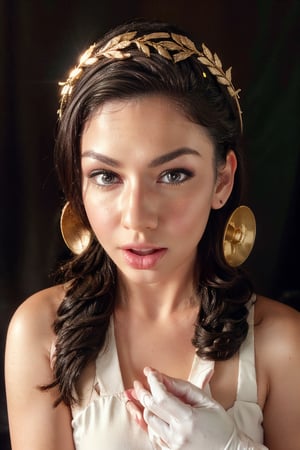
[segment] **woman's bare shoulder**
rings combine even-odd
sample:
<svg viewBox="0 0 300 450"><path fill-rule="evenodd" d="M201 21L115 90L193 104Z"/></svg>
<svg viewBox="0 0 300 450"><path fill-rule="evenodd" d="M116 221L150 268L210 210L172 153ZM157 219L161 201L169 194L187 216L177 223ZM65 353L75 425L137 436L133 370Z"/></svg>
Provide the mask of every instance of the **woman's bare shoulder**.
<svg viewBox="0 0 300 450"><path fill-rule="evenodd" d="M297 310L278 301L261 296L257 296L257 301L255 305L255 337L257 350L264 354L264 358L268 358L267 355L270 355L270 362L278 361L283 358L285 360L293 354L299 354L300 342L300 314Z"/></svg>
<svg viewBox="0 0 300 450"><path fill-rule="evenodd" d="M264 414L264 427L265 443L268 448L280 449L284 448L289 449L296 448L300 438L299 424L300 420L300 387L299 383L300 363L300 312L280 302L259 296L255 308L255 343L256 371L258 383L258 398Z"/></svg>
<svg viewBox="0 0 300 450"><path fill-rule="evenodd" d="M289 306L279 301L275 300L262 296L258 295L257 300L255 304L255 322L261 325L265 328L271 326L279 326L286 325L289 321L293 326L293 324L297 325L300 318L300 313L296 309ZM300 304L300 297L299 299L299 306Z"/></svg>
<svg viewBox="0 0 300 450"><path fill-rule="evenodd" d="M12 447L18 449L28 448L74 449L72 434L70 409L61 403L57 408L53 408L53 403L60 395L57 387L45 391L38 388L53 383L53 371L51 365L51 353L55 339L53 324L58 307L65 295L64 286L55 286L36 293L23 302L18 308L11 319L7 335L5 355L5 374L6 392Z"/></svg>
<svg viewBox="0 0 300 450"><path fill-rule="evenodd" d="M52 339L53 335L52 325L55 319L58 306L59 306L65 295L65 290L63 285L57 285L37 292L21 303L13 315L9 325L8 336L17 335L18 338L22 338L31 336L35 338L39 337L49 344L49 339Z"/></svg>

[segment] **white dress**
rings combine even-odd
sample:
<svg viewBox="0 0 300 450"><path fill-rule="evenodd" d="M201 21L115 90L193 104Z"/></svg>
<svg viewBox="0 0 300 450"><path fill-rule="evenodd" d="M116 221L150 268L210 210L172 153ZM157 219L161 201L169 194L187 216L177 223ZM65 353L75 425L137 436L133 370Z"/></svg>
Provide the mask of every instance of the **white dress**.
<svg viewBox="0 0 300 450"><path fill-rule="evenodd" d="M82 408L78 407L72 409L73 420L72 421L74 441L77 450L151 450L152 448L147 435L134 421L126 409L125 403L124 390L118 358L114 333L113 321L111 321L106 340L106 344L99 354L96 361L96 369L95 388L87 405ZM257 402L257 389L255 363L253 322L254 306L250 308L249 319L249 331L246 339L240 348L239 357L239 369L237 393L235 404L227 412L233 417L238 429L250 437L255 443L263 443L262 412ZM214 366L214 362L201 360L196 354L188 380L197 386L201 387L208 371ZM209 384L205 389L210 396Z"/></svg>

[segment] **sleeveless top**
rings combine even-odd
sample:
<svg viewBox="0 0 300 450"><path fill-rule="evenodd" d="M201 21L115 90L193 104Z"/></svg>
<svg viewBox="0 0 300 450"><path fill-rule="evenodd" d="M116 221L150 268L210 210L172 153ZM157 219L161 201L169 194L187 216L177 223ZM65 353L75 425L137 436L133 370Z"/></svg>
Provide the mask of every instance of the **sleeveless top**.
<svg viewBox="0 0 300 450"><path fill-rule="evenodd" d="M94 388L86 405L82 407L78 406L72 408L72 419L73 434L76 450L136 450L151 450L152 446L145 431L140 428L135 422L128 412L125 405L126 401L119 363L114 333L114 327L113 320L111 320L106 340L106 344L99 354L96 360L96 371ZM263 443L262 412L257 402L257 390L254 345L254 306L251 306L248 319L249 327L248 334L239 351L239 369L236 399L233 406L227 412L234 420L239 430L244 433L256 443ZM214 361L204 361L195 354L188 381L201 388L209 371L214 367ZM211 394L208 383L203 389L209 395Z"/></svg>

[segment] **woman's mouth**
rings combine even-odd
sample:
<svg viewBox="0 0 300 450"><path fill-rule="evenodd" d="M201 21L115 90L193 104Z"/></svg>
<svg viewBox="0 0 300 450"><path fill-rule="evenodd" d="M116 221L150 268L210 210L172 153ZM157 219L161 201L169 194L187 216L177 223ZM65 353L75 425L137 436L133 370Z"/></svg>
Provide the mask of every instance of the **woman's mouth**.
<svg viewBox="0 0 300 450"><path fill-rule="evenodd" d="M123 248L122 250L124 258L127 264L133 268L138 269L150 269L154 268L158 261L163 257L167 250L166 248Z"/></svg>
<svg viewBox="0 0 300 450"><path fill-rule="evenodd" d="M131 248L133 249L128 249L128 250L137 255L142 256L149 255L154 253L158 250L156 249L139 249Z"/></svg>

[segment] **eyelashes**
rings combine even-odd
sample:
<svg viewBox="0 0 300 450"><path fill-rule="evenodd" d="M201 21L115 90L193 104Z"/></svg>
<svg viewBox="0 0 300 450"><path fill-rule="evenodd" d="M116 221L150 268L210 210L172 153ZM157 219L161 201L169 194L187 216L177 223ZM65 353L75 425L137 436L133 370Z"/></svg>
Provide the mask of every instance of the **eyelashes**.
<svg viewBox="0 0 300 450"><path fill-rule="evenodd" d="M159 180L160 183L169 184L174 184L176 185L181 184L188 180L188 179L192 178L193 174L190 170L179 168L177 169L170 169L165 171L160 175Z"/></svg>
<svg viewBox="0 0 300 450"><path fill-rule="evenodd" d="M169 169L164 171L158 176L157 183L161 184L170 185L178 185L182 184L194 176L193 172L187 169L183 168L176 168L174 169ZM90 179L98 186L102 188L109 187L119 184L122 184L123 181L121 176L114 172L110 170L104 169L96 170L90 173L88 177Z"/></svg>
<svg viewBox="0 0 300 450"><path fill-rule="evenodd" d="M121 179L120 178L117 174L112 171L106 170L96 170L98 171L93 171L89 176L97 186L103 187L110 186L115 184L119 184L121 183Z"/></svg>

